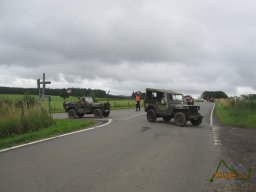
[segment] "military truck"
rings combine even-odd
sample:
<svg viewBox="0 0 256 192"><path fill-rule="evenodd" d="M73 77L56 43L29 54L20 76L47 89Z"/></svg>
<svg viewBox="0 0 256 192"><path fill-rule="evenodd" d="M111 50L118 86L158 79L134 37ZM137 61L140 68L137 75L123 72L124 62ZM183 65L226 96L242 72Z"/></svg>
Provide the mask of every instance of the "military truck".
<svg viewBox="0 0 256 192"><path fill-rule="evenodd" d="M69 102L65 101L63 104L63 105L65 112L67 112L69 118L73 119L77 117L82 117L86 114L93 114L95 118L108 117L110 113L110 104L109 102L101 103L97 103L93 101L92 97L82 97L76 102Z"/></svg>
<svg viewBox="0 0 256 192"><path fill-rule="evenodd" d="M199 126L202 122L203 116L199 113L200 107L201 106L197 106L187 105L185 103L183 94L170 90L159 89L147 88L146 90L146 94L144 102L144 109L147 114L147 120L150 122L155 122L160 116L164 121L168 122L173 118L176 125L181 126L181 127L186 125L187 121L191 121L192 125Z"/></svg>

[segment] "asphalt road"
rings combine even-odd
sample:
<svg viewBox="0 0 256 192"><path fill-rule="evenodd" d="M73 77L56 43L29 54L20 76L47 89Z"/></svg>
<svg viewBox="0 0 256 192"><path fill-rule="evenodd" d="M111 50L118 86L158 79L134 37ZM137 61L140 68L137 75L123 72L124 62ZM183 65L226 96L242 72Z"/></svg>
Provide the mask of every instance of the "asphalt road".
<svg viewBox="0 0 256 192"><path fill-rule="evenodd" d="M110 117L113 121L109 124L99 128L63 137L0 153L0 192L23 192L52 192L69 192L74 191L97 192L184 192L216 191L216 187L209 185L209 180L215 170L219 160L225 158L225 149L219 145L215 145L212 128L210 125L210 116L213 105L212 103L200 103L201 107L201 112L205 117L202 124L198 127L193 126L189 123L184 127L177 127L173 121L166 123L159 119L156 123L147 122L144 111L136 112L133 110L128 110L112 111ZM57 115L60 119L62 115Z"/></svg>

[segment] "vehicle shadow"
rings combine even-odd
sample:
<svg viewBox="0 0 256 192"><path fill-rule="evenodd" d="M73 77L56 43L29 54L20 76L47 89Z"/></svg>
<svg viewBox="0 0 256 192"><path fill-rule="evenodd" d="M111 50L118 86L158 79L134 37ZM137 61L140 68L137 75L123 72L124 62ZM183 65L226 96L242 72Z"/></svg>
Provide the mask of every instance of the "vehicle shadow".
<svg viewBox="0 0 256 192"><path fill-rule="evenodd" d="M184 127L179 127L182 128L191 128L189 129L193 128L196 129L200 129L204 127L204 123L203 123L198 126L193 125L189 120ZM180 126L176 125L174 121L172 120L168 122L167 122L163 120L158 120L152 123L161 124L171 125L173 126L178 127Z"/></svg>

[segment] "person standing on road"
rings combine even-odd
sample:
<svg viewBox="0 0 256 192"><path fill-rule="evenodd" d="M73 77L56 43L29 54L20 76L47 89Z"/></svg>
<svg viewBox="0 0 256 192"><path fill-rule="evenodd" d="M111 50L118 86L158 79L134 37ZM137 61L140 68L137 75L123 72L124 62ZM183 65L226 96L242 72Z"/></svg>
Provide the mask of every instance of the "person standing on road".
<svg viewBox="0 0 256 192"><path fill-rule="evenodd" d="M135 101L136 99L136 111L140 111L140 102L141 98L139 93L137 93L136 96Z"/></svg>

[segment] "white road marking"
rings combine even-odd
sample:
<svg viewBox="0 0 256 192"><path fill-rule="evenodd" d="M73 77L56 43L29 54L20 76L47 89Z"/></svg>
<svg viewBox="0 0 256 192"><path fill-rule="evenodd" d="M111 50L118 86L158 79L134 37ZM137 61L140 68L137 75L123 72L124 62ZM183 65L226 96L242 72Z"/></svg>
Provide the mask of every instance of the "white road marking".
<svg viewBox="0 0 256 192"><path fill-rule="evenodd" d="M214 145L222 145L219 132L219 128L217 128L217 127L213 125L213 114L215 107L215 102L211 112L210 119L210 126L211 124L214 140Z"/></svg>
<svg viewBox="0 0 256 192"><path fill-rule="evenodd" d="M213 114L215 107L215 102L214 104L211 112L210 121L210 125L213 126Z"/></svg>
<svg viewBox="0 0 256 192"><path fill-rule="evenodd" d="M83 132L91 130L105 126L111 123L112 121L112 119L108 119L108 122L104 124L99 125L94 127L89 128L76 131L73 132L60 135L48 138L39 140L32 142L24 144L11 147L0 150L0 153L19 148L31 145L42 142L52 140L58 138L64 137L69 135L73 135L74 134Z"/></svg>

